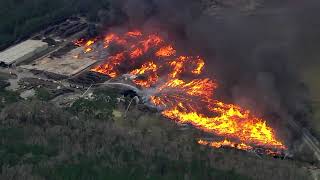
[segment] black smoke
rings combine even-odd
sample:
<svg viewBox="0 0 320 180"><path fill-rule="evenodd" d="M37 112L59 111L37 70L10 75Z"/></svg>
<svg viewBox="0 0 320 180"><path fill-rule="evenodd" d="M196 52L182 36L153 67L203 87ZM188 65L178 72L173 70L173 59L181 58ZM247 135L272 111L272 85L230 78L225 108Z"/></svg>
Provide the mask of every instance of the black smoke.
<svg viewBox="0 0 320 180"><path fill-rule="evenodd" d="M301 81L300 70L303 65L312 64L312 58L305 54L315 53L310 48L306 50L306 46L320 45L315 36L320 28L320 24L317 20L320 4L316 1L283 0L277 1L251 0L143 0L114 0L114 4L125 14L127 19L125 26L147 30L155 30L168 33L168 38L174 40L179 48L188 52L200 54L205 57L207 74L217 79L220 85L217 95L226 101L239 104L250 109L258 114L269 115L277 114L277 124L286 124L286 119L292 118L298 121L304 126L308 126L308 120L311 116L310 99L307 86Z"/></svg>

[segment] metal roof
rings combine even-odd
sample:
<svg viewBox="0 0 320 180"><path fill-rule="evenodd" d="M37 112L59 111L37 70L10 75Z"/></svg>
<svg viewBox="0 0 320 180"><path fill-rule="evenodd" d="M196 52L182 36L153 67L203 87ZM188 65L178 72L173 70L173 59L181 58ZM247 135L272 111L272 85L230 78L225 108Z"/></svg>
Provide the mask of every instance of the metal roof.
<svg viewBox="0 0 320 180"><path fill-rule="evenodd" d="M47 43L43 42L40 40L27 40L7 49L2 52L0 52L0 62L3 62L7 64L12 64L19 59L25 56L27 56L31 54L32 53L36 53L37 50L47 47L48 45Z"/></svg>

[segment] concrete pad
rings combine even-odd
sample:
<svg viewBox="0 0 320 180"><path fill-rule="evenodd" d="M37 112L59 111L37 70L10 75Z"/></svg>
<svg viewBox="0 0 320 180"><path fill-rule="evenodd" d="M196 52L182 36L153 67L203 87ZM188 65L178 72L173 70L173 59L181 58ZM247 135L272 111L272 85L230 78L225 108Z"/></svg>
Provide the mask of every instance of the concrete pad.
<svg viewBox="0 0 320 180"><path fill-rule="evenodd" d="M79 54L81 54L82 49L81 47L71 51L65 55L60 58L56 57L52 58L47 57L43 59L42 59L32 63L34 64L20 66L25 69L32 70L42 71L68 77L72 76L84 70L89 67L95 63L97 61L84 56L79 56Z"/></svg>

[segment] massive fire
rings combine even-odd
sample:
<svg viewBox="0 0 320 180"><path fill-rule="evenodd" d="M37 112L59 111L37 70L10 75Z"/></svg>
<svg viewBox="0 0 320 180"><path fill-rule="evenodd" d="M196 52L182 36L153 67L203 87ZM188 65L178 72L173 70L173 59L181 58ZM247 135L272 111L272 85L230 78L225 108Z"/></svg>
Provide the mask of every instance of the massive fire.
<svg viewBox="0 0 320 180"><path fill-rule="evenodd" d="M127 73L135 77L133 82L142 88L150 91L148 95L148 102L161 110L163 116L180 123L189 124L205 132L226 138L224 141L211 142L203 140L198 141L199 144L217 148L224 147L229 147L248 151L253 149L253 147L262 147L273 153L285 150L286 146L276 137L275 132L271 127L267 125L266 121L253 115L250 111L233 104L227 104L220 101L215 97L214 92L218 86L216 82L208 78L203 78L204 74L205 60L198 56L187 56L178 53L172 44L168 43L157 34L144 34L139 31L134 31L125 33L111 33L107 35L99 40L78 41L77 44L84 47L84 52L87 53L97 50L95 45L98 41L102 42L104 48L114 47L115 51L100 65L92 69L93 71L107 75L114 78Z"/></svg>

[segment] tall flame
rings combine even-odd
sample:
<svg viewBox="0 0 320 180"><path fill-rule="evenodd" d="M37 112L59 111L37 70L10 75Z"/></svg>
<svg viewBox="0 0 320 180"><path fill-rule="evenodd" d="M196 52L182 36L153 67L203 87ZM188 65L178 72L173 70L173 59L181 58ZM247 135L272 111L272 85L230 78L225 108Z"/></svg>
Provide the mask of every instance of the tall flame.
<svg viewBox="0 0 320 180"><path fill-rule="evenodd" d="M250 111L233 104L224 103L218 100L214 95L214 90L219 87L216 82L208 78L203 78L204 74L205 60L198 56L188 56L178 53L172 44L168 43L157 34L144 34L139 31L134 31L121 34L111 33L102 38L104 48L108 48L112 45L119 46L122 50L110 56L100 65L92 69L92 71L98 72L109 76L113 78L128 73L137 78L132 81L142 88L150 89L149 100L153 105L162 109L162 115L177 122L182 123L189 124L203 131L226 138L226 141L216 142L211 142L199 139L198 143L202 145L206 145L217 148L224 147L230 147L245 150L250 150L254 147L262 147L270 149L285 150L286 146L276 137L275 132L264 120L253 115ZM95 44L97 39L79 43L84 47L84 52L91 52L95 50ZM236 142L230 141L235 139Z"/></svg>

